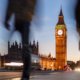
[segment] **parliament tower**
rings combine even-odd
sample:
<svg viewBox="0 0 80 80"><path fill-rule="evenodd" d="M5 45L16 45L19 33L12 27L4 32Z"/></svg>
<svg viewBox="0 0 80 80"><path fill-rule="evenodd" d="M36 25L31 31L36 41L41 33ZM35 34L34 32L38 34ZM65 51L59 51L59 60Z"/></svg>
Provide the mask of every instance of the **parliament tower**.
<svg viewBox="0 0 80 80"><path fill-rule="evenodd" d="M67 64L67 31L66 26L64 21L64 17L62 12L62 8L59 15L59 19L55 29L55 37L56 41L55 39L56 43L56 70L63 70L65 65Z"/></svg>

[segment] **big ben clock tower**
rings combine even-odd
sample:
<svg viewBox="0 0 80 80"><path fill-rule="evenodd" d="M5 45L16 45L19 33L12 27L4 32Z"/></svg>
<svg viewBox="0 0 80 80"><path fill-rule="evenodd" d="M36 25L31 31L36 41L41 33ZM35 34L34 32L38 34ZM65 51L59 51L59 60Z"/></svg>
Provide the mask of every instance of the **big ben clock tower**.
<svg viewBox="0 0 80 80"><path fill-rule="evenodd" d="M63 70L65 65L66 65L67 61L67 31L66 26L64 22L64 17L62 12L62 8L59 15L59 19L55 29L56 45L56 69L59 70Z"/></svg>

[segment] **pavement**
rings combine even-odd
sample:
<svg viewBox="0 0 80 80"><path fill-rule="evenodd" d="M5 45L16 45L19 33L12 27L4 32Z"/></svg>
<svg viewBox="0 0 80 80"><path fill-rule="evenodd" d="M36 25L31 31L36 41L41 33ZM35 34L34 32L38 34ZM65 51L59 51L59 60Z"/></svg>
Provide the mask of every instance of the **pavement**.
<svg viewBox="0 0 80 80"><path fill-rule="evenodd" d="M15 80L14 78L17 78L21 76L21 72L0 72L0 80L10 80L14 79Z"/></svg>
<svg viewBox="0 0 80 80"><path fill-rule="evenodd" d="M39 75L32 78L31 80L80 80L80 74L71 72L54 72L56 73L51 73L44 75L46 76L42 75Z"/></svg>
<svg viewBox="0 0 80 80"><path fill-rule="evenodd" d="M45 71L41 72L34 72L34 74L32 73L30 77L30 80L80 80L80 72L71 71L65 72L52 72L48 71ZM20 80L21 72L6 72L2 74L0 71L0 80ZM12 77L12 78L11 79L11 77Z"/></svg>
<svg viewBox="0 0 80 80"><path fill-rule="evenodd" d="M70 71L72 72L57 72L45 73L40 75L36 75L32 76L30 80L80 80L80 72Z"/></svg>

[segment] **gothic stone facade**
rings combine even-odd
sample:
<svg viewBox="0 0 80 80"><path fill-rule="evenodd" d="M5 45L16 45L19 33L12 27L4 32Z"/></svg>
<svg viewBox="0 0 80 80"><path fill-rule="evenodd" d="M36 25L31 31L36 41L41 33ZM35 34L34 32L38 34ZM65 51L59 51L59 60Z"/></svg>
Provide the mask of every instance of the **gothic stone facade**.
<svg viewBox="0 0 80 80"><path fill-rule="evenodd" d="M67 31L66 26L64 22L64 17L62 11L62 9L59 16L59 20L56 26L55 31L55 37L56 41L55 39L56 43L56 69L59 70L63 70L65 65L67 65Z"/></svg>
<svg viewBox="0 0 80 80"><path fill-rule="evenodd" d="M0 58L2 58L2 62L6 63L13 62L22 62L22 48L23 48L21 43L19 44L15 41L11 46L9 41L8 44L8 54L5 55ZM30 42L29 46L31 50L31 54L37 55L38 57L39 50L38 52L39 47L38 42L36 44L34 40L32 45Z"/></svg>

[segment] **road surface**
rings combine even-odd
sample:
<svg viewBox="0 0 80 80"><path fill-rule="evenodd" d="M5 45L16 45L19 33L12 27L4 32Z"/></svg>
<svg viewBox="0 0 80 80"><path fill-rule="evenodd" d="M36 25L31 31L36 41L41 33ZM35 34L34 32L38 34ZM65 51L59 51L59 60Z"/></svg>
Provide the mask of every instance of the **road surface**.
<svg viewBox="0 0 80 80"><path fill-rule="evenodd" d="M80 72L76 72L73 71L69 72L40 72L39 74L39 72L35 74L30 76L30 80L80 80ZM21 76L21 73L17 72L9 72L11 73L6 72L4 73L0 73L0 80L20 80L20 78L17 78ZM12 77L12 78L11 79L11 77Z"/></svg>

